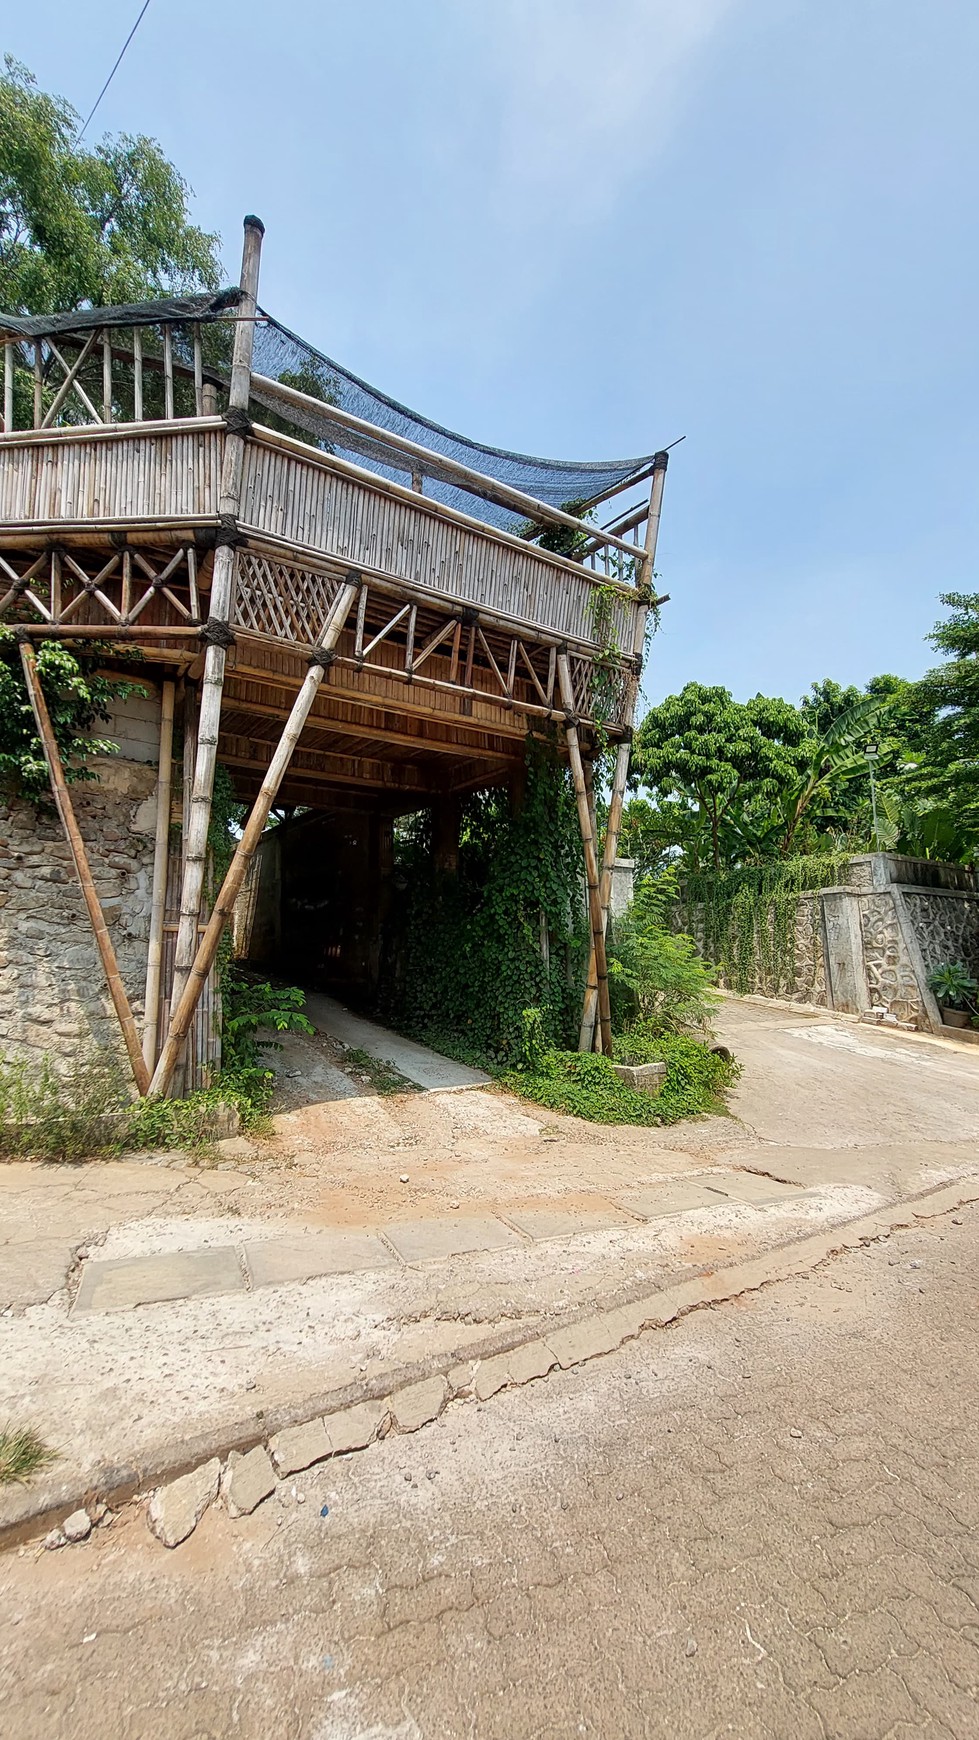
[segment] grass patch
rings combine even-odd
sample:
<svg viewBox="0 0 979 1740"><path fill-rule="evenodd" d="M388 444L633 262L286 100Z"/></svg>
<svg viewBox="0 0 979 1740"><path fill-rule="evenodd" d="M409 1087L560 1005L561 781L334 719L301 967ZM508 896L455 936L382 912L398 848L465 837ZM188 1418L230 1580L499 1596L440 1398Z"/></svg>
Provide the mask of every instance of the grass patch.
<svg viewBox="0 0 979 1740"><path fill-rule="evenodd" d="M658 1035L635 1029L616 1045L617 1060L639 1063L664 1060L669 1068L659 1096L653 1096L631 1089L616 1076L610 1060L602 1055L573 1052L548 1052L529 1069L513 1071L503 1077L504 1085L525 1099L557 1111L595 1123L617 1125L662 1126L693 1117L726 1111L723 1096L739 1075L739 1065L711 1052L707 1044L678 1034Z"/></svg>
<svg viewBox="0 0 979 1740"><path fill-rule="evenodd" d="M0 1432L0 1485L25 1482L56 1459L57 1453L45 1444L33 1428L19 1429L4 1428Z"/></svg>
<svg viewBox="0 0 979 1740"><path fill-rule="evenodd" d="M388 1061L376 1058L361 1048L348 1048L344 1053L342 1065L345 1071L350 1069L367 1078L370 1085L380 1096L398 1093L413 1093L421 1091L418 1085L402 1074Z"/></svg>

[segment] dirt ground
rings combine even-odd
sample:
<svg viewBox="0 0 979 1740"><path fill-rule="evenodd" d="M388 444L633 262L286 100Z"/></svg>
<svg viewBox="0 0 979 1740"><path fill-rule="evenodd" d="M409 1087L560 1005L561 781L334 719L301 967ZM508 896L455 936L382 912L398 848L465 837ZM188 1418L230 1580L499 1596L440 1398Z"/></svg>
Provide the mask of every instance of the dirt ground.
<svg viewBox="0 0 979 1740"><path fill-rule="evenodd" d="M586 1366L493 1398L452 1405L437 1424L292 1479L248 1520L211 1510L187 1544L168 1554L132 1514L57 1554L25 1550L0 1562L0 1731L20 1740L454 1740L913 1740L970 1740L979 1730L979 1474L974 1423L979 1415L979 1211L971 1208L826 1263L814 1274L699 1313Z"/></svg>

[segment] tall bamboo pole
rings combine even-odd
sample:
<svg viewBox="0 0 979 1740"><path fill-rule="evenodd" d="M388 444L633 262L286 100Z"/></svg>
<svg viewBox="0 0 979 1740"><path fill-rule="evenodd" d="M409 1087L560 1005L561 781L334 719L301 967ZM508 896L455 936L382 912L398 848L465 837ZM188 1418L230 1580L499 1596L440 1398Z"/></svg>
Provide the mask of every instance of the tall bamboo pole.
<svg viewBox="0 0 979 1740"><path fill-rule="evenodd" d="M13 407L14 403L14 348L12 343L7 341L4 346L4 395L3 404L4 432L8 433L13 429L14 423Z"/></svg>
<svg viewBox="0 0 979 1740"><path fill-rule="evenodd" d="M309 714L358 589L359 581L349 580L339 595L325 632L294 703L214 905L181 994L173 1006L169 1031L148 1091L156 1096L165 1094L217 952L223 930L232 915L235 902L267 822L270 811Z"/></svg>
<svg viewBox="0 0 979 1740"><path fill-rule="evenodd" d="M565 730L583 845L592 943L596 961L598 986L598 1008L603 1050L610 1055L612 1043L606 955L600 896L600 877L595 836L593 830L585 775L574 708L574 699L567 654L562 652L557 655L557 670L562 700L565 708Z"/></svg>
<svg viewBox="0 0 979 1740"><path fill-rule="evenodd" d="M231 612L236 558L232 542L221 542L215 552L208 629L217 632L207 643L203 678L195 764L188 825L185 836L183 874L171 1006L175 1011L197 952L197 931L206 863L226 656L220 630L226 629ZM247 217L245 223L241 284L242 296L235 331L228 410L247 412L263 227L257 218ZM220 513L235 520L239 508L244 465L245 436L229 428L226 436L221 479Z"/></svg>
<svg viewBox="0 0 979 1740"><path fill-rule="evenodd" d="M134 1018L93 880L85 846L74 812L52 724L38 675L33 647L21 641L20 654L29 698L44 752L53 796L68 842L99 952L108 988L122 1032L136 1084L142 1095L148 1091L149 1076L142 1054Z"/></svg>
<svg viewBox="0 0 979 1740"><path fill-rule="evenodd" d="M606 933L611 896L613 866L617 855L631 751L631 732L639 690L641 671L638 667L644 644L649 605L643 604L638 608L632 650L637 666L630 675L625 697L622 722L630 732L618 745L612 785L601 872L600 890L603 938ZM643 552L636 581L647 597L652 595L654 568L668 458L668 453L664 451L655 456ZM598 996L598 983L595 952L592 947L579 1038L579 1051L591 1051L594 1045Z"/></svg>
<svg viewBox="0 0 979 1740"><path fill-rule="evenodd" d="M175 701L175 682L165 678L162 689L157 800L149 941L148 945L142 1053L148 1072L154 1069L156 1055L168 865L172 783L172 759Z"/></svg>

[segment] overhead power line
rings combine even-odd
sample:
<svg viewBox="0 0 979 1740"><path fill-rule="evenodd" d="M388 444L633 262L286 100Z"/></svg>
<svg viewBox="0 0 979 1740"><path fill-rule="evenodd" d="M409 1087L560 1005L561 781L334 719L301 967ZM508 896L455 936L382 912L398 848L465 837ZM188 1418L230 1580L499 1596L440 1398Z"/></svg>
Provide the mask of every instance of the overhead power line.
<svg viewBox="0 0 979 1740"><path fill-rule="evenodd" d="M76 137L76 145L80 142L100 105L129 47L150 4L150 0L144 0L142 7L102 88L88 116Z"/></svg>

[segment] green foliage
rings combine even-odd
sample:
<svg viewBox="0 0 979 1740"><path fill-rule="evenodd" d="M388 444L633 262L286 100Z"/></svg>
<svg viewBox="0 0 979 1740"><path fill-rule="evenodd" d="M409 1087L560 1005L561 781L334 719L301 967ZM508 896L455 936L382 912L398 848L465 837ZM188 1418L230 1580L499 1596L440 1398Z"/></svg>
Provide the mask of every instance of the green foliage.
<svg viewBox="0 0 979 1740"><path fill-rule="evenodd" d="M707 861L719 872L723 862L722 829L737 807L751 803L768 805L796 781L806 765L805 725L799 712L786 701L759 696L746 703L736 703L727 689L692 683L648 712L635 736L634 765L640 780L660 799L682 801L691 811L688 850L697 863Z"/></svg>
<svg viewBox="0 0 979 1740"><path fill-rule="evenodd" d="M658 1097L633 1090L620 1080L608 1058L595 1054L554 1051L534 1070L513 1071L504 1077L504 1084L522 1097L559 1112L601 1124L628 1124L653 1127L724 1109L721 1095L736 1077L737 1067L695 1039L673 1034L655 1036L640 1029L634 1043L645 1051L641 1061L666 1060L669 1070ZM631 1035L621 1043L628 1051Z"/></svg>
<svg viewBox="0 0 979 1740"><path fill-rule="evenodd" d="M95 723L108 721L110 702L144 692L138 684L98 673L94 652L76 647L73 651L58 641L43 641L36 648L37 669L68 783L96 778L86 758L115 753L116 744L92 733ZM33 800L50 794L46 763L26 688L19 651L9 628L0 627L0 782L18 795Z"/></svg>
<svg viewBox="0 0 979 1740"><path fill-rule="evenodd" d="M640 882L627 912L612 925L608 949L609 981L613 1019L618 1026L624 1018L646 1022L660 1032L676 1031L679 1027L708 1027L717 999L712 992L713 970L699 954L693 939L670 928L670 916L678 901L678 873L676 867Z"/></svg>
<svg viewBox="0 0 979 1740"><path fill-rule="evenodd" d="M844 881L850 854L843 852L781 860L734 869L718 875L703 873L687 876L681 885L680 914L688 929L697 923L702 933L702 953L715 963L720 981L741 995L763 988L771 996L791 996L795 988L798 907L800 894ZM813 901L811 921L815 929L819 923L818 904Z"/></svg>
<svg viewBox="0 0 979 1740"><path fill-rule="evenodd" d="M89 305L105 306L218 286L220 274L216 238L191 224L188 213L189 187L154 141L144 136L107 137L92 148L75 143L80 117L64 99L43 93L28 70L7 55L0 81L0 308L11 313L43 313Z"/></svg>
<svg viewBox="0 0 979 1740"><path fill-rule="evenodd" d="M73 1061L65 1073L59 1073L48 1055L36 1060L0 1059L0 1154L4 1157L72 1162L114 1152L125 1142L130 1096L126 1077L116 1056L108 1051L97 1051Z"/></svg>
<svg viewBox="0 0 979 1740"><path fill-rule="evenodd" d="M275 985L233 964L223 971L221 983L223 1011L222 1052L224 1068L232 1073L261 1069L261 1053L282 1048L275 1039L257 1037L261 1031L314 1033L314 1028L302 1012L306 996L300 987Z"/></svg>
<svg viewBox="0 0 979 1740"><path fill-rule="evenodd" d="M158 1098L137 1100L132 1104L125 1145L137 1149L206 1148L212 1140L221 1115L229 1108L238 1112L242 1130L260 1130L264 1124L274 1089L274 1073L260 1067L236 1067L221 1072L211 1086L180 1099Z"/></svg>
<svg viewBox="0 0 979 1740"><path fill-rule="evenodd" d="M979 983L962 961L941 963L928 974L928 984L940 1005L957 1010L975 1010Z"/></svg>
<svg viewBox="0 0 979 1740"><path fill-rule="evenodd" d="M566 770L543 746L529 743L525 799L515 811L503 790L479 792L464 802L458 872L447 876L434 869L427 819L403 830L396 841L396 898L390 926L381 1013L395 1027L487 1068L516 1062L522 1053L524 1009L539 1008L549 1044L569 1044L576 1037L586 950L577 812Z"/></svg>
<svg viewBox="0 0 979 1740"><path fill-rule="evenodd" d="M550 1051L546 1037L543 1018L540 1010L536 1008L527 1008L522 1013L522 1024L521 1067L531 1073L535 1073L545 1067Z"/></svg>
<svg viewBox="0 0 979 1740"><path fill-rule="evenodd" d="M47 1467L56 1459L57 1453L44 1443L34 1428L12 1428L8 1426L0 1429L0 1485L25 1482L33 1475Z"/></svg>

